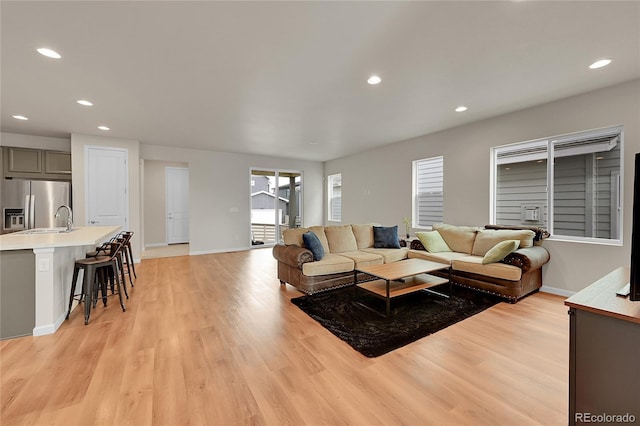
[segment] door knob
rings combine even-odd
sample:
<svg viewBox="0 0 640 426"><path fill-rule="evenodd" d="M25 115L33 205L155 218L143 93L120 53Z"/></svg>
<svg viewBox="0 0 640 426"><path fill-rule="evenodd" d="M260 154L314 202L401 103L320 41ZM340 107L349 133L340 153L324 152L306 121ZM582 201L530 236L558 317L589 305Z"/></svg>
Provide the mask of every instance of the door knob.
<svg viewBox="0 0 640 426"><path fill-rule="evenodd" d="M90 222L91 224L95 224L97 222L95 220L91 220Z"/></svg>

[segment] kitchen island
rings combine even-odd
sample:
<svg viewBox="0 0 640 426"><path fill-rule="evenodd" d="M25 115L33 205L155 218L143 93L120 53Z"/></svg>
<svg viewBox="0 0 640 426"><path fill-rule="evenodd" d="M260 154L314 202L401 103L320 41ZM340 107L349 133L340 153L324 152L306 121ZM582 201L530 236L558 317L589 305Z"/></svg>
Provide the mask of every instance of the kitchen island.
<svg viewBox="0 0 640 426"><path fill-rule="evenodd" d="M0 235L0 282L1 302L0 335L2 339L32 334L36 336L55 333L64 320L68 304L75 259L83 259L87 251L94 250L96 245L108 240L120 230L122 226L97 226L95 227L75 227L70 232L33 234L19 233Z"/></svg>

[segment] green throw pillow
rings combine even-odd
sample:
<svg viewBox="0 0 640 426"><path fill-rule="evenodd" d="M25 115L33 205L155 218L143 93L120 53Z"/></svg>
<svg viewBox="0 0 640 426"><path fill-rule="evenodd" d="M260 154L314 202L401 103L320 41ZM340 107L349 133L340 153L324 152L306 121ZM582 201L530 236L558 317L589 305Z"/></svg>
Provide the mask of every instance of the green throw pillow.
<svg viewBox="0 0 640 426"><path fill-rule="evenodd" d="M416 232L416 235L423 245L428 252L436 253L437 252L450 252L452 251L446 243L438 231L428 231L426 232Z"/></svg>
<svg viewBox="0 0 640 426"><path fill-rule="evenodd" d="M486 264L498 262L505 258L509 254L513 252L518 249L520 242L519 240L506 240L498 243L485 254L482 261L482 264Z"/></svg>

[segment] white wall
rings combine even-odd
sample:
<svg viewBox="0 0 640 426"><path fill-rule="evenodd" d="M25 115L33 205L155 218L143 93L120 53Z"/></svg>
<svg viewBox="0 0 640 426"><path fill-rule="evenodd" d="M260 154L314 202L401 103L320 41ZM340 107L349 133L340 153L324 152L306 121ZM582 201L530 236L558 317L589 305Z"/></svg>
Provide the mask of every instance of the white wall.
<svg viewBox="0 0 640 426"><path fill-rule="evenodd" d="M184 162L189 164L190 250L192 254L198 254L245 249L250 248L250 168L298 171L303 172L303 213L305 226L322 224L323 174L323 162L293 160L281 158L178 148L140 144L140 157L145 160Z"/></svg>
<svg viewBox="0 0 640 426"><path fill-rule="evenodd" d="M129 205L129 230L135 232L131 242L134 259L140 259L141 247L141 220L139 142L137 140L123 139L91 135L71 134L72 176L72 188L74 211L74 223L78 226L88 226L86 221L85 200L85 146L100 146L126 149L128 153Z"/></svg>
<svg viewBox="0 0 640 426"><path fill-rule="evenodd" d="M71 151L71 143L70 139L64 138L58 138L28 135L10 133L2 132L0 135L0 146L5 146L51 150L69 152Z"/></svg>
<svg viewBox="0 0 640 426"><path fill-rule="evenodd" d="M545 286L569 292L578 291L619 266L630 265L630 249L633 167L633 154L640 151L640 79L517 112L397 143L354 155L330 161L325 164L325 176L342 172L343 209L342 213L343 223L361 223L376 222L388 225L397 225L403 230L402 218L411 215L411 164L413 160L440 155L444 155L444 222L463 225L484 225L489 223L490 177L490 147L562 134L616 125L624 125L624 190L623 235L624 243L623 247L547 240L544 244L551 254L551 262L543 268L543 282Z"/></svg>

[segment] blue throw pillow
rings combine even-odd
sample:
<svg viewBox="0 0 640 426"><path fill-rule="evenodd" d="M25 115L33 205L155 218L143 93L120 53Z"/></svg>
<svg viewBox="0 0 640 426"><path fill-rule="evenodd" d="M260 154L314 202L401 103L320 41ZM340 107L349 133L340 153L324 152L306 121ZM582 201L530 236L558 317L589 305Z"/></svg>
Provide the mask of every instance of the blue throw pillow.
<svg viewBox="0 0 640 426"><path fill-rule="evenodd" d="M398 235L398 229L397 225L392 227L379 227L375 226L373 227L374 237L374 248L400 248L400 245Z"/></svg>
<svg viewBox="0 0 640 426"><path fill-rule="evenodd" d="M324 256L324 249L319 239L315 233L309 231L302 234L304 246L311 251L314 257L314 260L321 260Z"/></svg>

